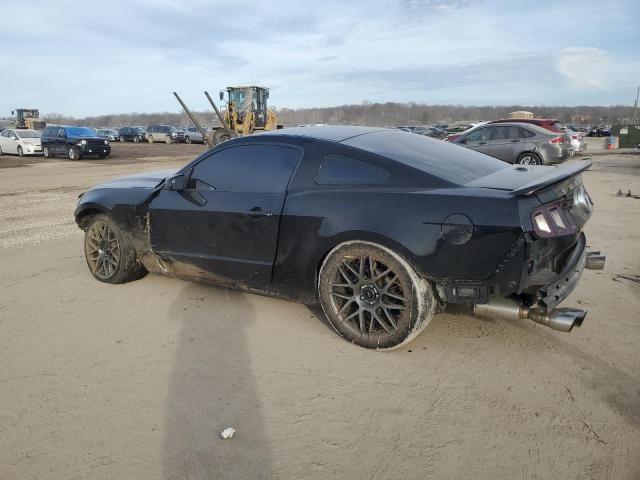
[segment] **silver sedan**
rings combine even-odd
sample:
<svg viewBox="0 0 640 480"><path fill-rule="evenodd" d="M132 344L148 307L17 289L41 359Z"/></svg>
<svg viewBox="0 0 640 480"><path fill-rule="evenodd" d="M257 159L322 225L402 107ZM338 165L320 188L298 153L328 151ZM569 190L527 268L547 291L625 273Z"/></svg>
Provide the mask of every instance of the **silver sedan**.
<svg viewBox="0 0 640 480"><path fill-rule="evenodd" d="M502 160L509 163L533 165L549 165L563 162L571 157L573 153L569 133L556 133L529 123L516 123L506 122L487 124L473 129L463 134L452 142Z"/></svg>

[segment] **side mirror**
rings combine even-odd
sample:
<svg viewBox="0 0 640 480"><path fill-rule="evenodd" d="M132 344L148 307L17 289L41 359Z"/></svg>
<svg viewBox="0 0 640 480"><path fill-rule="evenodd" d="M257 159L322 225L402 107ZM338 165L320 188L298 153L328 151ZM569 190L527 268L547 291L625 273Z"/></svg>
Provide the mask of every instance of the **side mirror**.
<svg viewBox="0 0 640 480"><path fill-rule="evenodd" d="M168 179L167 184L168 189L174 191L182 191L186 189L187 177L183 174L178 174Z"/></svg>
<svg viewBox="0 0 640 480"><path fill-rule="evenodd" d="M223 101L224 99L224 92L222 91L219 92L219 97L220 101Z"/></svg>

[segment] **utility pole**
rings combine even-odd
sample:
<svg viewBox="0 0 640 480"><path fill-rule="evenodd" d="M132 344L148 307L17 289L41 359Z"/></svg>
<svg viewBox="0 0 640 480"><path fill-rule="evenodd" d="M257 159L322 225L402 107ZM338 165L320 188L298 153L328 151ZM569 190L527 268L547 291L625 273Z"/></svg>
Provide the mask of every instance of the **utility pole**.
<svg viewBox="0 0 640 480"><path fill-rule="evenodd" d="M640 92L640 85L637 89L636 99L635 100L633 114L633 119L632 123L634 124L636 123L636 119L638 107L638 103Z"/></svg>

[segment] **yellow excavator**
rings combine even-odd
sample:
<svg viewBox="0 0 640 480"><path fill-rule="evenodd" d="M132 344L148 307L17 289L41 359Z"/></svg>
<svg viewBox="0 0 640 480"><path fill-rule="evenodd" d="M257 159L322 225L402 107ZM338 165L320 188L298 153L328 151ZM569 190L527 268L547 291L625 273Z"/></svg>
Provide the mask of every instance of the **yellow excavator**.
<svg viewBox="0 0 640 480"><path fill-rule="evenodd" d="M204 92L207 99L213 108L221 123L221 127L215 128L213 134L207 134L176 92L172 92L198 130L203 134L204 140L208 145L213 146L240 135L248 135L260 131L265 131L283 128L282 125L278 125L276 113L267 107L267 100L269 96L269 90L263 87L253 86L227 87L227 107L222 114L208 92ZM225 101L225 91L220 91L220 101Z"/></svg>
<svg viewBox="0 0 640 480"><path fill-rule="evenodd" d="M267 101L269 97L269 89L257 86L236 86L226 88L227 99L227 108L224 113L224 120L223 125L228 127L220 132L218 143L229 139L228 132L229 130L234 132L238 135L246 135L251 134L257 131L267 131L283 127L277 125L277 116L275 112L267 108ZM219 97L221 101L225 101L225 91L221 91Z"/></svg>
<svg viewBox="0 0 640 480"><path fill-rule="evenodd" d="M20 108L12 111L12 115L16 115L16 120L15 124L17 129L28 129L41 130L46 127L46 122L39 119L39 111L36 109L28 109Z"/></svg>

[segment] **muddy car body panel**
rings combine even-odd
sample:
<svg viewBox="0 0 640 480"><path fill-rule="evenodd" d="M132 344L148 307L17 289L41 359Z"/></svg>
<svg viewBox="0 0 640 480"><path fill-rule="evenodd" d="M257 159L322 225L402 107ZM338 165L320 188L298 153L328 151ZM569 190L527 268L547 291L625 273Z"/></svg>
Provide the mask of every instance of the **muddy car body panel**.
<svg viewBox="0 0 640 480"><path fill-rule="evenodd" d="M235 139L209 150L179 171L139 175L103 184L82 195L75 213L77 223L83 228L93 212L111 213L133 238L142 261L148 270L187 278L224 284L312 303L318 302L317 277L324 257L337 245L354 240L373 242L396 252L435 285L443 303L488 303L492 297L516 297L531 305L547 297L545 287L554 285L569 269L580 270L562 290L569 292L581 275L580 261L586 254L581 229L590 214L591 203L581 207L575 205L577 195L588 198L579 176L590 161L570 162L560 166L514 166L479 153L441 141L394 130L353 127L313 127L282 130ZM568 227L558 235L541 238L534 227L534 215L561 215Z"/></svg>

